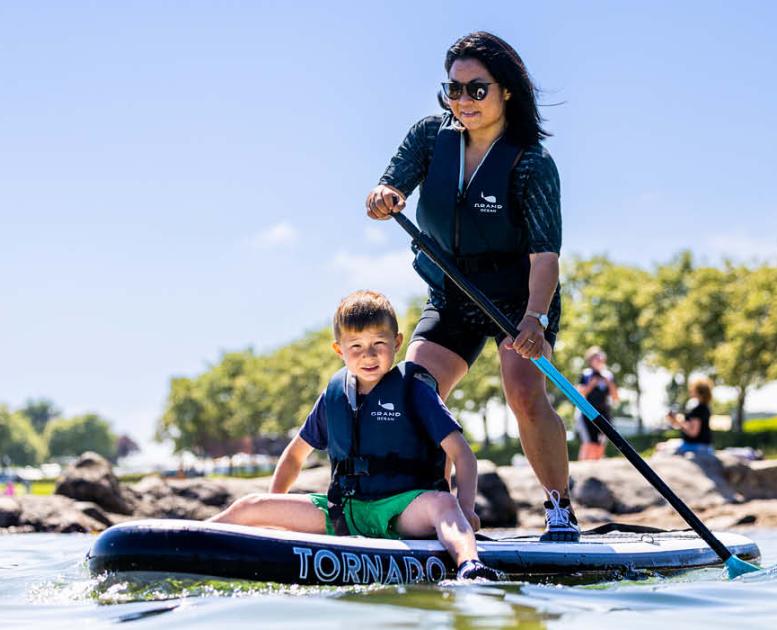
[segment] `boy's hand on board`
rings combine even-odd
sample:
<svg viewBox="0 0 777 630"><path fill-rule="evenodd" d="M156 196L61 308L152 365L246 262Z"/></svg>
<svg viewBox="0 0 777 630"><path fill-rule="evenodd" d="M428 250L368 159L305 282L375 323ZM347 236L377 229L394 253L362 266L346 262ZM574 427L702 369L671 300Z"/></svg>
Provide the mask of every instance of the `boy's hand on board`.
<svg viewBox="0 0 777 630"><path fill-rule="evenodd" d="M467 520L472 528L474 532L479 531L481 526L479 517L474 510L462 510Z"/></svg>

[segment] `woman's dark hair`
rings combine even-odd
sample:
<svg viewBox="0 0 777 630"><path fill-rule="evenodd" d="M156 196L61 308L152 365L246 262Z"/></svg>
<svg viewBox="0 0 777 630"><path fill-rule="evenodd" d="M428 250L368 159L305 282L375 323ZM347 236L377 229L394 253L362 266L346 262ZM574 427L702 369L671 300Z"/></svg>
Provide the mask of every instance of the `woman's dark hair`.
<svg viewBox="0 0 777 630"><path fill-rule="evenodd" d="M499 84L510 92L511 98L505 102L505 111L507 123L506 135L515 143L525 146L532 145L551 135L541 127L542 120L536 102L536 90L522 60L518 54L507 42L489 32L479 31L463 36L452 45L446 53L445 69L448 74L454 62L460 59L475 59L484 65ZM437 98L444 109L451 110L441 92Z"/></svg>

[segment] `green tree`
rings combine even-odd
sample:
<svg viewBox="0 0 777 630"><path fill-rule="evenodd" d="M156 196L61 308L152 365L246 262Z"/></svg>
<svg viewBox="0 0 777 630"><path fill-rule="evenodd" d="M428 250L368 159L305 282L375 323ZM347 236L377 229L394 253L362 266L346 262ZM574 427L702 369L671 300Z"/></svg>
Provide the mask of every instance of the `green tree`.
<svg viewBox="0 0 777 630"><path fill-rule="evenodd" d="M49 455L53 457L77 456L86 451L93 451L109 459L115 459L117 438L112 431L109 421L92 412L66 419L59 419L51 421L48 425L44 434L48 445Z"/></svg>
<svg viewBox="0 0 777 630"><path fill-rule="evenodd" d="M672 403L677 398L682 405L687 401L687 384L693 371L711 371L714 350L723 341L724 333L723 318L729 307L726 272L710 267L689 268L681 259L680 264L672 263L657 270L653 294L640 323L651 332L647 340L651 363L663 367L676 375L672 380L670 396Z"/></svg>
<svg viewBox="0 0 777 630"><path fill-rule="evenodd" d="M225 353L219 362L195 378L174 378L157 431L157 439L172 438L176 450L190 450L201 455L224 452L235 439L263 434L283 434L300 425L331 376L343 364L332 348L332 333L328 327L306 334L300 339L267 354L258 356L251 351Z"/></svg>
<svg viewBox="0 0 777 630"><path fill-rule="evenodd" d="M45 398L31 399L26 401L25 406L18 411L26 416L30 421L35 430L42 434L48 422L56 418L61 417L62 411L56 407L53 401Z"/></svg>
<svg viewBox="0 0 777 630"><path fill-rule="evenodd" d="M732 267L727 270L727 302L730 306L723 315L723 328L724 340L713 351L713 363L718 380L737 389L737 404L733 429L741 432L743 425L745 403L749 390L777 378L777 279L777 268L764 265L752 270L745 267Z"/></svg>
<svg viewBox="0 0 777 630"><path fill-rule="evenodd" d="M0 405L0 461L9 460L15 466L38 465L43 461L46 449L43 439L36 432L28 417L18 412L11 412L5 405Z"/></svg>
<svg viewBox="0 0 777 630"><path fill-rule="evenodd" d="M485 447L490 444L487 423L487 416L488 408L491 403L506 404L501 381L499 360L497 346L489 340L480 356L464 378L453 391L445 403L456 416L466 411L480 415L483 426Z"/></svg>
<svg viewBox="0 0 777 630"><path fill-rule="evenodd" d="M563 288L566 298L563 304L558 353L560 365L569 369L576 365L582 367L581 358L587 348L593 345L601 346L608 355L608 362L619 383L635 391L638 411L641 394L639 367L646 354L646 341L649 331L640 325L640 318L650 298L651 275L640 268L616 264L601 255L587 260L576 259L566 266ZM638 429L642 431L642 419L638 412Z"/></svg>

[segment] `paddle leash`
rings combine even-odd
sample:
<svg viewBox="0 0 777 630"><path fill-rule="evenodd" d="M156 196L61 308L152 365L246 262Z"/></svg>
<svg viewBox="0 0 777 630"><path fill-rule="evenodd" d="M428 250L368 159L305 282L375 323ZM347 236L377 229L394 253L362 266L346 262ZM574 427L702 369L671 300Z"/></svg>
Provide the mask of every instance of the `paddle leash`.
<svg viewBox="0 0 777 630"><path fill-rule="evenodd" d="M530 359L538 369L561 390L566 397L602 432L645 478L669 503L695 532L714 550L724 563L730 579L746 573L756 571L760 568L737 557L709 530L688 506L682 501L618 432L608 420L600 414L555 367L547 358ZM395 213L391 215L410 236L418 249L424 252L462 292L466 295L509 337L514 338L518 335L517 325L512 323L496 306L493 302L464 276L435 241L418 229L413 222L401 213Z"/></svg>

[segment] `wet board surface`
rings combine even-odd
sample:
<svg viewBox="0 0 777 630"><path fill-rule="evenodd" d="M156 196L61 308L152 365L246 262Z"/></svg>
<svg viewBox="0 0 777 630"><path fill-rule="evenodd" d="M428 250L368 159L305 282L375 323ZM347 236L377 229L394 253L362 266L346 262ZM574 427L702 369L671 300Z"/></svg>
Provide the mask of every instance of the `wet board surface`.
<svg viewBox="0 0 777 630"><path fill-rule="evenodd" d="M437 540L392 540L307 534L270 529L182 520L153 520L131 521L114 526L100 534L87 555L90 571L95 574L106 572L152 572L179 573L295 584L345 585L349 584L431 582L454 577L454 563ZM718 556L695 533L683 531L616 531L584 533L579 543L541 543L536 536L522 536L478 541L478 551L483 562L508 574L511 579L609 579L647 572L671 572L720 565ZM734 553L745 560L756 560L760 554L756 544L744 536L731 533L717 533L718 538Z"/></svg>

